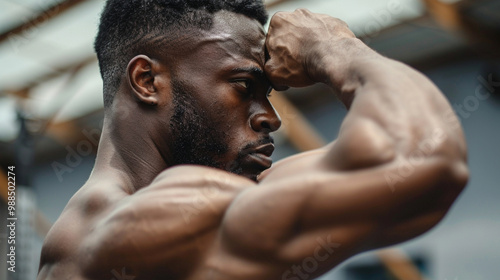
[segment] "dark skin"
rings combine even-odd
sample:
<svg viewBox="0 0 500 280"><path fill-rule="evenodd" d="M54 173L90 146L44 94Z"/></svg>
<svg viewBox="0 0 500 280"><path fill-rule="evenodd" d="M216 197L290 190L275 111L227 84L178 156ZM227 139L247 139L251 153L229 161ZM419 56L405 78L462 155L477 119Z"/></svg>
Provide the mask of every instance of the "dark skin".
<svg viewBox="0 0 500 280"><path fill-rule="evenodd" d="M213 29L192 41L194 48L170 65L142 54L132 59L113 107L107 112L96 164L89 181L75 194L45 240L38 279L110 279L125 275L139 279L309 279L320 275L356 253L408 240L428 230L441 220L465 185L468 177L465 142L461 128L449 105L436 87L421 74L402 64L380 56L356 39L343 21L299 9L293 13L279 13L273 17L267 38L260 24L244 16L226 12L216 13ZM259 175L269 164L270 143L245 150L248 143L259 143L280 126L280 120L267 98L270 84L278 88L305 86L319 82L328 84L349 110L337 140L324 148L287 158ZM196 107L204 113L213 130L226 131L227 150L222 154L213 154L218 169L192 165L176 165L169 122L175 111L171 84L172 77L183 77L190 85L190 90L198 101ZM123 119L120 108L133 108L133 117ZM270 59L265 61L264 48L269 52ZM253 86L251 92L246 89L250 80ZM241 168L233 170L236 161Z"/></svg>

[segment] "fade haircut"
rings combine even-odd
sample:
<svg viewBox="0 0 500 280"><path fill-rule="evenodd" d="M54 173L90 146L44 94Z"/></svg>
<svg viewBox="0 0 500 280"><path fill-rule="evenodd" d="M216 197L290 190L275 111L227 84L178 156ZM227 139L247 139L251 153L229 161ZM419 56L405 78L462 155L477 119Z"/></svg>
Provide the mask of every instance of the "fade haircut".
<svg viewBox="0 0 500 280"><path fill-rule="evenodd" d="M104 108L110 107L130 59L139 54L149 55L159 49L165 50L168 40L189 30L209 30L212 25L214 13L224 10L244 15L258 21L263 25L267 22L268 16L262 0L189 0L185 1L175 0L108 0L101 15L100 24L94 46L99 62L100 70L104 85Z"/></svg>

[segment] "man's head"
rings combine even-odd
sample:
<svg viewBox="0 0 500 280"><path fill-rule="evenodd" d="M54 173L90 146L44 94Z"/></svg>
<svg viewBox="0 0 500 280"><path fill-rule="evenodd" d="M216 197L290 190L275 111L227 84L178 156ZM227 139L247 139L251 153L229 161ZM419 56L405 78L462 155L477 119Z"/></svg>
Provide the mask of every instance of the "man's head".
<svg viewBox="0 0 500 280"><path fill-rule="evenodd" d="M186 35L185 31L202 30L208 30L212 27L214 13L225 10L248 16L263 24L267 21L268 16L261 0L192 0L188 1L176 0L108 0L102 13L97 37L94 46L99 60L99 64L104 82L104 103L107 108L112 102L116 91L120 83L126 67L131 58L138 53L153 52L159 48L177 47L171 44L181 35Z"/></svg>
<svg viewBox="0 0 500 280"><path fill-rule="evenodd" d="M128 129L141 133L143 143L152 142L167 165L186 164L199 164L223 169L255 179L258 174L270 166L269 157L273 149L270 133L280 127L280 120L267 98L271 87L263 71L265 60L265 35L262 25L268 18L261 1L244 0L236 1L137 1L110 0L102 15L101 23L95 45L104 82L104 96L107 115L113 115L114 107L127 102L139 104L137 112L133 112L131 118L140 119L141 128L135 123Z"/></svg>

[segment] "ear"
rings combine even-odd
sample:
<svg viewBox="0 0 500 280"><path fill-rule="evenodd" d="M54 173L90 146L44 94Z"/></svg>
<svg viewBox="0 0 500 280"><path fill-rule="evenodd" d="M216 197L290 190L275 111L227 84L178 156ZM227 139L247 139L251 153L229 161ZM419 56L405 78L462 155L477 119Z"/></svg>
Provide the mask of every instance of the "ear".
<svg viewBox="0 0 500 280"><path fill-rule="evenodd" d="M155 106L159 103L161 97L159 92L155 84L155 77L157 74L159 69L158 62L151 59L145 55L138 55L133 58L129 63L127 67L127 79L130 87L135 96L139 101L144 103L148 105Z"/></svg>

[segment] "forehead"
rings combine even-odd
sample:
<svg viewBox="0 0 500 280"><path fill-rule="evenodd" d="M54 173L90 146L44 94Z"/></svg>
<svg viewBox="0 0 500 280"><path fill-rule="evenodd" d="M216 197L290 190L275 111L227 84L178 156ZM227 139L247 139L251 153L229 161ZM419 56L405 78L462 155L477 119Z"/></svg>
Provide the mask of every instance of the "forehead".
<svg viewBox="0 0 500 280"><path fill-rule="evenodd" d="M226 11L219 11L214 16L213 26L210 30L198 32L196 36L190 38L189 43L190 47L185 49L188 53L186 58L200 66L205 64L222 66L224 64L237 63L252 64L257 67L263 67L265 62L265 41L266 37L263 27L258 21L240 14Z"/></svg>

